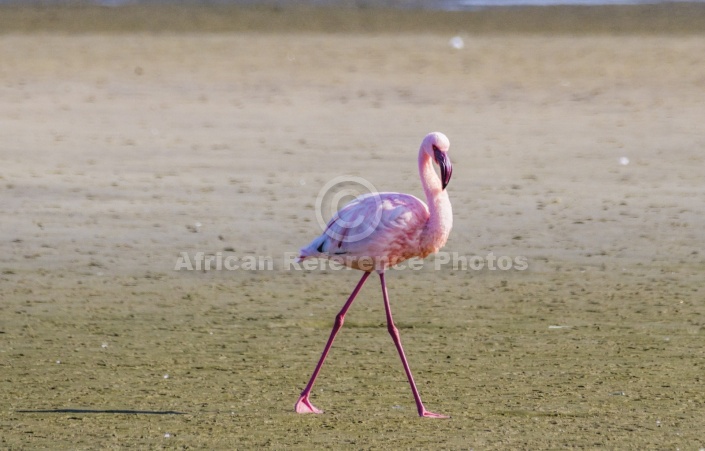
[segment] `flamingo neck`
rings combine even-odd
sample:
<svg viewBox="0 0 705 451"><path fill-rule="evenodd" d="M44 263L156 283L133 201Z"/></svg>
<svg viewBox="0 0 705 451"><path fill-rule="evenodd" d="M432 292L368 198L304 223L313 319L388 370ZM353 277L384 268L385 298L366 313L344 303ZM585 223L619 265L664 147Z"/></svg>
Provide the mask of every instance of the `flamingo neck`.
<svg viewBox="0 0 705 451"><path fill-rule="evenodd" d="M434 170L432 158L422 148L419 152L418 161L420 179L430 208L433 199L434 199L443 193L442 184L440 179Z"/></svg>
<svg viewBox="0 0 705 451"><path fill-rule="evenodd" d="M426 197L430 215L427 223L421 238L421 245L423 253L427 253L426 255L437 252L446 242L452 226L452 209L447 191L443 190L441 181L434 169L431 157L421 148L419 152L418 162L421 181Z"/></svg>

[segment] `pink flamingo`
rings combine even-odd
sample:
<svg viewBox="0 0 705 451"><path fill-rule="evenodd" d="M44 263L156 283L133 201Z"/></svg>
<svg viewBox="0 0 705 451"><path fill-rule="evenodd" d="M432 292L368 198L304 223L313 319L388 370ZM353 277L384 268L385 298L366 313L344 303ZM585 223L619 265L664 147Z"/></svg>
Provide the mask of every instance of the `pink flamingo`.
<svg viewBox="0 0 705 451"><path fill-rule="evenodd" d="M448 195L445 189L451 178L452 166L448 156L449 140L443 133L436 132L428 134L423 140L418 155L419 173L428 204L411 195L399 193L371 193L358 197L335 214L328 224L325 232L301 250L299 260L318 257L337 260L350 267L364 271L362 277L335 319L333 328L317 365L308 383L295 405L296 413L324 413L309 402L310 392L336 336L343 324L347 311L373 269L379 274L386 315L387 327L402 361L416 404L419 416L435 418L449 418L444 415L427 411L422 402L401 343L399 333L393 322L384 275L385 269L412 257L423 258L438 251L446 242L452 226L452 210ZM440 166L440 180L433 167L433 161Z"/></svg>

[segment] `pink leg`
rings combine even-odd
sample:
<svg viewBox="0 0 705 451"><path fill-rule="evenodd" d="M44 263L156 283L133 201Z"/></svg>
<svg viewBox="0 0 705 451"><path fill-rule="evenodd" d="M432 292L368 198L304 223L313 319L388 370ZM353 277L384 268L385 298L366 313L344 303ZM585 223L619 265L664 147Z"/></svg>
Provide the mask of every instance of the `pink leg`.
<svg viewBox="0 0 705 451"><path fill-rule="evenodd" d="M330 336L317 365L306 387L295 405L295 411L298 413L324 413L312 405L309 399L310 392L337 334L344 322L344 317L364 283L371 273L365 271L362 277L341 310L336 317Z"/></svg>
<svg viewBox="0 0 705 451"><path fill-rule="evenodd" d="M394 324L390 307L386 285L383 272L379 274L381 282L385 308L387 321L387 328L394 342L402 361L412 392L414 396L419 416L433 418L449 418L448 416L427 411L423 405L415 383L401 343L398 330Z"/></svg>

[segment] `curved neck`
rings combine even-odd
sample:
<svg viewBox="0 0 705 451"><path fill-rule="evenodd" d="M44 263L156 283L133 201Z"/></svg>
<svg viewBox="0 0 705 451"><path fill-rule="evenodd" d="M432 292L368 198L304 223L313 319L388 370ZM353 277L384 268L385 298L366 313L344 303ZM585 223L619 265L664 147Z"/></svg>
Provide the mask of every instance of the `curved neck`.
<svg viewBox="0 0 705 451"><path fill-rule="evenodd" d="M437 207L436 202L439 196L447 198L447 194L442 188L442 184L440 179L436 173L433 166L433 162L430 156L421 148L419 151L418 159L419 173L426 198L432 216L434 211Z"/></svg>
<svg viewBox="0 0 705 451"><path fill-rule="evenodd" d="M452 215L452 209L448 195L446 191L442 189L442 183L435 171L431 157L421 147L418 159L419 171L429 210L429 217L420 238L420 247L422 256L437 252L440 248L444 246L448 238L452 225L453 220Z"/></svg>

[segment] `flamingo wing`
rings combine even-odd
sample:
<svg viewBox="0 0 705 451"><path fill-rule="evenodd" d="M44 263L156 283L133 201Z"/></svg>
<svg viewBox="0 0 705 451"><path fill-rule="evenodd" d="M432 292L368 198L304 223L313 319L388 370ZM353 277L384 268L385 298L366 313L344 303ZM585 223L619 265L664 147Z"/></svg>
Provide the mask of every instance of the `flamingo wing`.
<svg viewBox="0 0 705 451"><path fill-rule="evenodd" d="M411 195L396 193L369 193L352 201L334 215L329 222L324 233L302 250L302 257L315 256L387 257L391 254L413 254L418 246L419 235L429 216L428 208L421 200Z"/></svg>

